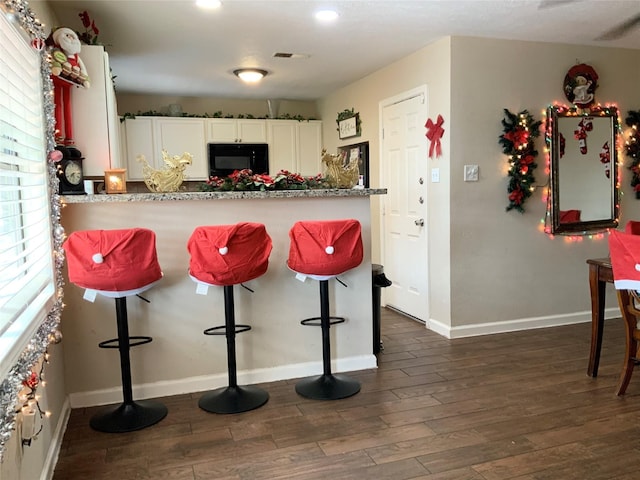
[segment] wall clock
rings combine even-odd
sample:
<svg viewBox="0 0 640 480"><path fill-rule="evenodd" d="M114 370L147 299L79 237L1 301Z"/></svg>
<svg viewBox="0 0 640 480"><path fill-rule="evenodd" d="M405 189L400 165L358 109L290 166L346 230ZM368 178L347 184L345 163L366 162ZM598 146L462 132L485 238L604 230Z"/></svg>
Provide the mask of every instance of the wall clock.
<svg viewBox="0 0 640 480"><path fill-rule="evenodd" d="M83 180L82 158L64 158L56 163L57 170L57 174L59 181L59 194L64 195L81 194L85 194Z"/></svg>

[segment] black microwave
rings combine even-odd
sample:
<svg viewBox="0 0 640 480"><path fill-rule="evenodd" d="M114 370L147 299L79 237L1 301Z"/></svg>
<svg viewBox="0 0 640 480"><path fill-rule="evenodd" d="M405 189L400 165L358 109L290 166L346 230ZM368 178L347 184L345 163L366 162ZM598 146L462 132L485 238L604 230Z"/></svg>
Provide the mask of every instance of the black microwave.
<svg viewBox="0 0 640 480"><path fill-rule="evenodd" d="M256 174L269 173L268 150L268 144L252 144L234 143L230 144L216 143L208 143L208 153L209 175L212 176L225 177L237 170L250 169Z"/></svg>

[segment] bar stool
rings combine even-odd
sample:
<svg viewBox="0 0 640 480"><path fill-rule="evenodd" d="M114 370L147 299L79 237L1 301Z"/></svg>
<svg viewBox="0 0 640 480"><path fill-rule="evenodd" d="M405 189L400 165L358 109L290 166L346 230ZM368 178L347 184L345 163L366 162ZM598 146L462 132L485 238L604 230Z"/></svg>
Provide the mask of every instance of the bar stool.
<svg viewBox="0 0 640 480"><path fill-rule="evenodd" d="M197 284L196 293L206 295L209 286L223 286L224 293L225 325L212 327L204 330L204 335L225 335L227 344L228 385L206 393L199 399L199 407L208 412L225 414L238 413L255 409L265 404L269 397L267 392L256 386L238 386L237 381L236 350L235 338L237 333L249 331L252 326L236 324L233 287L263 275L268 269L268 259L272 249L272 242L263 224L243 222L233 225L201 226L196 228L189 239L187 247L190 255L189 275Z"/></svg>
<svg viewBox="0 0 640 480"><path fill-rule="evenodd" d="M71 233L63 245L67 260L69 281L85 289L84 299L93 302L97 294L115 299L118 337L98 343L100 348L115 348L119 349L122 383L123 403L105 408L90 419L90 426L95 430L112 433L121 433L143 429L160 421L167 415L167 408L159 402L150 400L133 401L130 359L130 347L152 342L152 337L142 336L130 336L129 332L126 302L127 297L139 294L149 289L163 277L157 258L154 231L141 228L118 230L98 230L78 231Z"/></svg>
<svg viewBox="0 0 640 480"><path fill-rule="evenodd" d="M308 318L301 321L302 325L321 326L322 335L323 374L299 381L295 387L297 393L308 398L322 400L332 400L344 398L354 395L360 391L360 383L349 376L331 373L330 326L346 321L343 317L331 316L328 283L331 279L361 264L363 256L363 248L361 236L361 225L357 220L347 219L345 220L313 221L301 221L294 224L289 233L290 247L287 264L290 269L297 273L296 277L302 280L308 277L319 281L320 293L320 316Z"/></svg>

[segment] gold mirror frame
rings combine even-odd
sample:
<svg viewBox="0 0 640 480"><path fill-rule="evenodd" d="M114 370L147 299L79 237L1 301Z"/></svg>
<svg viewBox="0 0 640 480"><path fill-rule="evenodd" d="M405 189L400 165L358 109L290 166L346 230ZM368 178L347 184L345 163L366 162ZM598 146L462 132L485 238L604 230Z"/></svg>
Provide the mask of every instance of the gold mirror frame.
<svg viewBox="0 0 640 480"><path fill-rule="evenodd" d="M618 143L620 132L617 108L612 106L597 107L587 111L582 111L572 108L555 105L547 109L547 139L550 149L550 196L548 204L550 220L550 234L586 235L618 226L619 220Z"/></svg>

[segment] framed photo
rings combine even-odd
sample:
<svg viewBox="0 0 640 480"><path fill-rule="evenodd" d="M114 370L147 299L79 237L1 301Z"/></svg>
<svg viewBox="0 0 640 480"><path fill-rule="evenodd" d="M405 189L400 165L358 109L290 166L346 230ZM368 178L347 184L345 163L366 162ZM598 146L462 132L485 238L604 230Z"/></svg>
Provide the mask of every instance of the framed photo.
<svg viewBox="0 0 640 480"><path fill-rule="evenodd" d="M339 138L344 139L352 137L357 136L357 128L356 130L357 120L355 116L339 121Z"/></svg>
<svg viewBox="0 0 640 480"><path fill-rule="evenodd" d="M359 136L361 135L361 121L358 113L351 109L346 109L338 114L336 121L338 127L339 139L344 139Z"/></svg>
<svg viewBox="0 0 640 480"><path fill-rule="evenodd" d="M345 153L345 164L357 158L359 170L359 175L362 176L364 188L370 188L369 175L369 142L365 142L356 144L338 147L338 153Z"/></svg>

